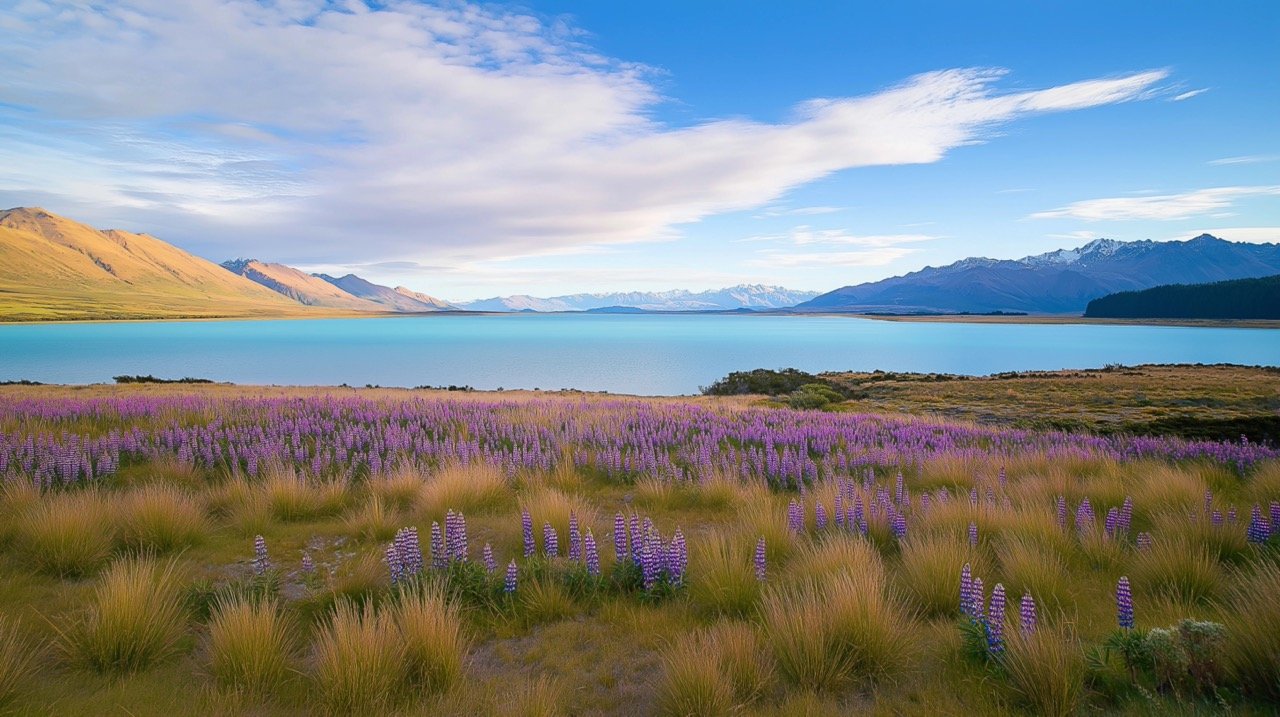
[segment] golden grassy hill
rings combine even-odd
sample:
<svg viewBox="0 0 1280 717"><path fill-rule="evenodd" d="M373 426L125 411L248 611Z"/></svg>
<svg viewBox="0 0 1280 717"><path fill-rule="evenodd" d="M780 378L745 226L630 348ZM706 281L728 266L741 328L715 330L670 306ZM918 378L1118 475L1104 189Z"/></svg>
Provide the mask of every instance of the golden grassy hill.
<svg viewBox="0 0 1280 717"><path fill-rule="evenodd" d="M22 321L96 319L218 318L314 315L317 311L149 235L113 230L100 231L38 208L17 208L0 211L0 321Z"/></svg>
<svg viewBox="0 0 1280 717"><path fill-rule="evenodd" d="M284 264L263 262L256 260L235 260L221 265L228 270L307 306L323 307L361 311L386 312L390 308L375 302L355 296L331 283Z"/></svg>

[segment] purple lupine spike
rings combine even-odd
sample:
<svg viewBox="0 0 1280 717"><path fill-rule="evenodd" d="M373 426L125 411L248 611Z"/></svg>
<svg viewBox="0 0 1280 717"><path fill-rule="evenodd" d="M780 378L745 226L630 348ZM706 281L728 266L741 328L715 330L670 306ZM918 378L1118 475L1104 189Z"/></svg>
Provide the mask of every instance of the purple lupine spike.
<svg viewBox="0 0 1280 717"><path fill-rule="evenodd" d="M1067 526L1067 502L1065 496L1059 496L1057 497L1055 505L1056 511L1056 517L1057 523L1060 529L1065 530Z"/></svg>
<svg viewBox="0 0 1280 717"><path fill-rule="evenodd" d="M1134 607L1129 579L1125 575L1118 580L1116 590L1117 612L1119 626L1124 629L1131 629L1135 626L1134 615Z"/></svg>
<svg viewBox="0 0 1280 717"><path fill-rule="evenodd" d="M803 507L798 501L793 499L788 503L787 514L787 519L788 529L792 532L797 534L803 532L803 524L804 520Z"/></svg>
<svg viewBox="0 0 1280 717"><path fill-rule="evenodd" d="M997 583L993 589L989 607L987 626L988 645L992 653L999 653L1004 650L1003 637L1003 632L1005 617L1005 589L1001 583Z"/></svg>
<svg viewBox="0 0 1280 717"><path fill-rule="evenodd" d="M431 527L430 547L431 549L431 562L432 568L438 570L447 567L448 562L446 557L444 540L440 524L437 522L433 521Z"/></svg>
<svg viewBox="0 0 1280 717"><path fill-rule="evenodd" d="M672 585L678 586L682 584L687 566L688 557L686 541L681 530L677 527L672 538L670 556L667 567L668 572Z"/></svg>
<svg viewBox="0 0 1280 717"><path fill-rule="evenodd" d="M451 560L461 562L467 561L469 550L465 516L460 512L455 512L453 519L452 532L447 539L447 551Z"/></svg>
<svg viewBox="0 0 1280 717"><path fill-rule="evenodd" d="M1089 499L1084 497L1078 507L1075 519L1076 527L1079 533L1084 534L1092 530L1095 525L1095 515Z"/></svg>
<svg viewBox="0 0 1280 717"><path fill-rule="evenodd" d="M1002 490L1007 489L1007 476L1005 467L1001 466L998 472L998 482Z"/></svg>
<svg viewBox="0 0 1280 717"><path fill-rule="evenodd" d="M580 562L582 558L582 538L577 517L575 512L571 511L569 519L569 536L568 557L570 561L576 562Z"/></svg>
<svg viewBox="0 0 1280 717"><path fill-rule="evenodd" d="M974 576L971 582L971 591L970 614L977 620L982 621L985 610L985 593L983 581L980 577Z"/></svg>
<svg viewBox="0 0 1280 717"><path fill-rule="evenodd" d="M628 555L628 536L625 518L621 512L616 512L614 520L614 529L613 536L616 562L620 565L624 564Z"/></svg>
<svg viewBox="0 0 1280 717"><path fill-rule="evenodd" d="M534 538L532 518L528 510L522 510L521 516L523 540L524 557L528 558L536 554L536 544Z"/></svg>
<svg viewBox="0 0 1280 717"><path fill-rule="evenodd" d="M1022 597L1020 603L1020 620L1021 630L1023 634L1030 634L1035 632L1037 625L1037 618L1036 605L1034 600L1028 590Z"/></svg>
<svg viewBox="0 0 1280 717"><path fill-rule="evenodd" d="M516 562L513 558L507 565L504 582L504 592L508 594L514 593L517 589L518 569Z"/></svg>
<svg viewBox="0 0 1280 717"><path fill-rule="evenodd" d="M1139 551L1144 551L1149 549L1153 542L1151 534L1145 531L1139 533L1136 537L1136 544Z"/></svg>
<svg viewBox="0 0 1280 717"><path fill-rule="evenodd" d="M1230 524L1235 524L1237 521L1237 510L1235 506L1228 507L1227 516L1227 522Z"/></svg>
<svg viewBox="0 0 1280 717"><path fill-rule="evenodd" d="M555 529L549 522L545 522L543 531L544 537L544 552L549 557L556 557L559 555L558 544L558 538Z"/></svg>
<svg viewBox="0 0 1280 717"><path fill-rule="evenodd" d="M1130 531L1132 520L1133 502L1131 497L1126 496L1121 506L1119 519L1118 530L1120 534L1127 535Z"/></svg>
<svg viewBox="0 0 1280 717"><path fill-rule="evenodd" d="M589 575L598 576L601 574L600 559L597 545L590 527L588 527L584 537L584 547L586 567Z"/></svg>
<svg viewBox="0 0 1280 717"><path fill-rule="evenodd" d="M641 530L641 521L638 514L632 513L630 517L629 526L631 541L631 559L638 567L641 563L641 550L645 537Z"/></svg>
<svg viewBox="0 0 1280 717"><path fill-rule="evenodd" d="M646 535L641 542L640 563L643 585L646 592L652 590L656 585L661 568L659 553L662 547L654 541L651 535Z"/></svg>
<svg viewBox="0 0 1280 717"><path fill-rule="evenodd" d="M1117 535L1120 517L1119 509L1115 507L1111 507L1108 511L1105 517L1104 524L1104 534L1108 537L1115 538Z"/></svg>
<svg viewBox="0 0 1280 717"><path fill-rule="evenodd" d="M1246 531L1246 535L1248 542L1256 544L1266 543L1270 536L1270 528L1265 521L1260 505L1253 505L1251 512L1251 517Z"/></svg>
<svg viewBox="0 0 1280 717"><path fill-rule="evenodd" d="M973 582L971 564L966 562L961 569L960 582L960 610L963 615L973 617L972 608L973 601L972 596Z"/></svg>
<svg viewBox="0 0 1280 717"><path fill-rule="evenodd" d="M491 545L487 542L483 545L482 553L483 563L488 574L493 574L496 570L496 560Z"/></svg>
<svg viewBox="0 0 1280 717"><path fill-rule="evenodd" d="M815 528L818 530L823 530L827 527L828 519L826 510L823 504L820 501L815 508Z"/></svg>
<svg viewBox="0 0 1280 717"><path fill-rule="evenodd" d="M1213 495L1211 489L1206 489L1204 496L1204 513L1209 514L1212 508L1213 502Z"/></svg>
<svg viewBox="0 0 1280 717"><path fill-rule="evenodd" d="M977 547L979 542L978 526L976 522L971 522L968 527L968 542L971 547Z"/></svg>
<svg viewBox="0 0 1280 717"><path fill-rule="evenodd" d="M894 509L890 520L892 532L896 539L903 540L907 537L907 525L905 515L901 512Z"/></svg>
<svg viewBox="0 0 1280 717"><path fill-rule="evenodd" d="M971 506L977 506L979 502L979 495L976 485L970 491L969 497Z"/></svg>
<svg viewBox="0 0 1280 717"><path fill-rule="evenodd" d="M252 564L255 575L262 576L266 574L271 568L271 564L265 539L261 534L254 537L254 558Z"/></svg>
<svg viewBox="0 0 1280 717"><path fill-rule="evenodd" d="M901 471L899 471L896 476L895 482L894 499L895 504L901 506L903 502L905 487L904 477Z"/></svg>
<svg viewBox="0 0 1280 717"><path fill-rule="evenodd" d="M301 570L304 574L309 575L313 574L316 569L314 562L309 552L303 550L301 561Z"/></svg>
<svg viewBox="0 0 1280 717"><path fill-rule="evenodd" d="M1222 512L1218 510L1213 510L1210 515L1211 524L1215 527L1220 527L1223 525L1224 521Z"/></svg>
<svg viewBox="0 0 1280 717"><path fill-rule="evenodd" d="M1269 506L1269 521L1272 533L1280 532L1280 501L1272 501Z"/></svg>
<svg viewBox="0 0 1280 717"><path fill-rule="evenodd" d="M390 577L390 581L392 585L396 585L404 575L404 571L403 562L400 557L397 545L393 542L386 547L384 554Z"/></svg>
<svg viewBox="0 0 1280 717"><path fill-rule="evenodd" d="M843 527L844 521L843 495L838 491L834 499L834 503L833 518L834 522L837 527Z"/></svg>
<svg viewBox="0 0 1280 717"><path fill-rule="evenodd" d="M767 576L766 549L765 537L760 537L756 545L754 553L754 566L756 578L760 582L764 582Z"/></svg>

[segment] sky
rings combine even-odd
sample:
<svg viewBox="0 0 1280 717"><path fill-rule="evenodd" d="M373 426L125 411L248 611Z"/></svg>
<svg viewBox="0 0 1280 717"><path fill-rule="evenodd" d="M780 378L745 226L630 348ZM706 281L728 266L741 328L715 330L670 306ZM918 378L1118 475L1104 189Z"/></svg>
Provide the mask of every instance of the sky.
<svg viewBox="0 0 1280 717"><path fill-rule="evenodd" d="M754 282L822 292L974 256L1018 258L1093 240L1187 239L1205 231L1235 241L1280 242L1280 2L753 2L710 0L615 2L551 0L520 3L282 0L114 0L108 3L0 0L0 207L39 206L90 224L150 233L213 261L246 257L404 286L455 301L522 293L545 296L588 291L704 289Z"/></svg>

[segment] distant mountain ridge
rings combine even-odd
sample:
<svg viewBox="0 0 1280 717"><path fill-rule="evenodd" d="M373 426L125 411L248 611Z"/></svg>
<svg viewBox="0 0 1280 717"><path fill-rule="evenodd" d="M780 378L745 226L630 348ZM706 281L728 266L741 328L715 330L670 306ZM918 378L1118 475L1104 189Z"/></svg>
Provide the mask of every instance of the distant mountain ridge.
<svg viewBox="0 0 1280 717"><path fill-rule="evenodd" d="M756 284L744 284L722 289L697 292L686 290L642 292L586 293L541 298L527 295L500 297L458 303L460 307L468 310L505 312L520 311L552 312L563 311L586 311L608 308L628 308L652 311L718 311L738 309L785 309L817 296L819 292L793 290L782 287Z"/></svg>
<svg viewBox="0 0 1280 717"><path fill-rule="evenodd" d="M222 266L230 271L305 305L332 308L341 308L362 311L386 311L386 307L351 294L320 278L283 264L263 262L255 259L239 259L223 262Z"/></svg>
<svg viewBox="0 0 1280 717"><path fill-rule="evenodd" d="M1186 241L1157 242L1149 240L1127 242L1100 238L1075 249L1063 249L1015 260L1000 260L980 257L965 259L943 267L930 267L900 276L837 289L795 306L795 312L843 311L909 312L983 312L1006 311L1053 314L1083 312L1090 300L1116 292L1139 290L1166 284L1192 284L1265 276L1280 273L1280 245L1232 242L1205 234Z"/></svg>
<svg viewBox="0 0 1280 717"><path fill-rule="evenodd" d="M150 235L117 230L99 230L36 207L21 207L0 211L0 319L17 320L212 318L305 315L312 309Z"/></svg>
<svg viewBox="0 0 1280 717"><path fill-rule="evenodd" d="M402 287L395 289L370 282L354 274L347 274L341 277L333 277L326 274L312 275L352 295L381 305L386 310L411 313L439 311L454 308L448 303L427 295L416 293Z"/></svg>

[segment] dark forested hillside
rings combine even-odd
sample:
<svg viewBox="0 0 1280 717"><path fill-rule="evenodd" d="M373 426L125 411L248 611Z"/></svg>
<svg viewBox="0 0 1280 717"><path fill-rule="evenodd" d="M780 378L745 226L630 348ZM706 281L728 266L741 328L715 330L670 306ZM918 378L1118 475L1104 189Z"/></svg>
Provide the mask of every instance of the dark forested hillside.
<svg viewBox="0 0 1280 717"><path fill-rule="evenodd" d="M1203 284L1181 284L1158 286L1146 290L1115 293L1090 301L1085 312L1085 317L1114 318L1270 319L1280 319L1280 275L1261 278L1232 280Z"/></svg>

